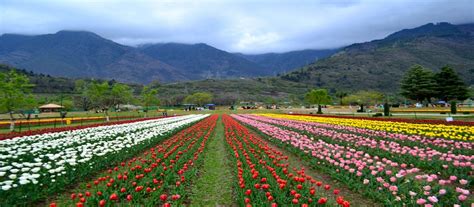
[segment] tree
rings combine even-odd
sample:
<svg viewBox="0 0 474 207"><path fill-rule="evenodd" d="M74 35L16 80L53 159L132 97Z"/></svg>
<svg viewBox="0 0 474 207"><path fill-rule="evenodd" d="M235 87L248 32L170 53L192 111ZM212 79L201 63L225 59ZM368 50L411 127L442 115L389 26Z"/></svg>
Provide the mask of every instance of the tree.
<svg viewBox="0 0 474 207"><path fill-rule="evenodd" d="M111 97L112 101L111 106L115 107L116 110L118 108L120 104L123 104L134 101L133 100L133 90L127 85L119 83L115 83L112 85L111 92Z"/></svg>
<svg viewBox="0 0 474 207"><path fill-rule="evenodd" d="M339 98L340 102L340 105L343 105L343 98L347 96L348 96L348 92L340 90L338 90L335 94L336 97Z"/></svg>
<svg viewBox="0 0 474 207"><path fill-rule="evenodd" d="M160 101L157 96L158 92L158 90L156 89L152 89L152 87L150 86L145 86L142 91L141 94L141 101L144 107L145 115L146 118L147 114L149 105L150 106L154 105L158 105L160 102Z"/></svg>
<svg viewBox="0 0 474 207"><path fill-rule="evenodd" d="M24 110L32 109L35 105L35 101L31 93L31 89L33 85L29 83L29 80L27 76L22 74L18 74L15 70L11 70L10 72L6 73L0 73L0 111L9 113L10 119L10 131L14 131L15 124L14 113L23 111Z"/></svg>
<svg viewBox="0 0 474 207"><path fill-rule="evenodd" d="M401 82L401 95L407 98L418 101L422 101L426 100L431 103L431 97L435 97L436 93L436 84L434 78L434 74L430 71L426 69L419 65L414 65L407 71L404 77Z"/></svg>
<svg viewBox="0 0 474 207"><path fill-rule="evenodd" d="M184 102L190 104L197 104L198 106L202 106L206 103L210 103L212 100L213 99L212 94L204 92L199 92L188 96L184 99Z"/></svg>
<svg viewBox="0 0 474 207"><path fill-rule="evenodd" d="M358 104L360 107L359 112L363 112L364 110L364 106L367 105L377 104L383 100L384 96L382 93L375 91L359 91L355 93L344 98L343 99L343 103L350 104Z"/></svg>
<svg viewBox="0 0 474 207"><path fill-rule="evenodd" d="M444 66L439 73L435 74L435 78L437 85L436 89L437 91L437 98L438 98L447 102L451 100L464 100L469 98L469 91L467 86L461 79L455 71L449 66Z"/></svg>
<svg viewBox="0 0 474 207"><path fill-rule="evenodd" d="M320 114L322 114L321 104L330 104L331 98L328 94L327 90L325 89L312 89L312 90L307 93L306 92L305 99L309 104L316 104L318 105L318 109L317 113Z"/></svg>
<svg viewBox="0 0 474 207"><path fill-rule="evenodd" d="M133 92L131 88L127 85L114 82L107 82L99 83L91 83L87 89L86 93L93 104L97 108L103 111L106 117L106 120L109 121L109 117L108 110L113 107L117 108L119 104L122 104L131 101L133 97ZM109 84L112 83L112 85Z"/></svg>
<svg viewBox="0 0 474 207"><path fill-rule="evenodd" d="M90 109L91 105L92 104L88 94L87 94L89 85L86 81L82 80L76 80L75 83L75 92L80 95L75 96L75 103L79 106L85 111L87 111Z"/></svg>

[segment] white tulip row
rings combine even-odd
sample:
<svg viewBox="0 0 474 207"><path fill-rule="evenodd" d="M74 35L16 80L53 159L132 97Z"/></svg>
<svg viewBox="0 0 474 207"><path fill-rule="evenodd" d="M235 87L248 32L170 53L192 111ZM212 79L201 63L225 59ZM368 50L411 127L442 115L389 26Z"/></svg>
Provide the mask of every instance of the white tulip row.
<svg viewBox="0 0 474 207"><path fill-rule="evenodd" d="M25 185L30 183L43 185L43 182L55 182L57 178L77 169L73 166L80 164L87 164L91 165L95 163L98 157L107 156L135 146L146 141L158 136L161 136L178 128L209 116L207 115L187 115L182 116L136 122L116 125L95 127L76 130L21 137L13 139L0 141L0 188L5 191L12 189L21 185Z"/></svg>

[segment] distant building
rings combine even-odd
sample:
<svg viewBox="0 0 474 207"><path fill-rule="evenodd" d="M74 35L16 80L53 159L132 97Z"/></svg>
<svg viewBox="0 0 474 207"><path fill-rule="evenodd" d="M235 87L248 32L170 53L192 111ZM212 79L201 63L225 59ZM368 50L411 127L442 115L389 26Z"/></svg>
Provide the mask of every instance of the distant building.
<svg viewBox="0 0 474 207"><path fill-rule="evenodd" d="M205 107L206 108L210 110L215 110L216 106L215 104L206 104Z"/></svg>
<svg viewBox="0 0 474 207"><path fill-rule="evenodd" d="M40 112L58 112L62 110L63 108L64 110L64 106L59 105L50 103L50 104L43 105L39 107Z"/></svg>

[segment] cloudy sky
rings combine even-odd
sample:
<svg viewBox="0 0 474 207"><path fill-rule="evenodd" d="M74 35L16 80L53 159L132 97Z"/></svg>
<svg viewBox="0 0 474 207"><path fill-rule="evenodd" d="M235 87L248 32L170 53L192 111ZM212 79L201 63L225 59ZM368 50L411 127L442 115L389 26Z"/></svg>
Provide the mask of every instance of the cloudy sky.
<svg viewBox="0 0 474 207"><path fill-rule="evenodd" d="M36 34L54 33L60 30L87 30L126 45L169 42L195 43L203 42L227 51L248 53L281 52L293 50L334 48L357 42L362 42L384 37L393 32L406 28L412 28L431 22L450 22L456 24L474 22L474 0L329 0L325 1L311 0L234 0L170 0L166 1L152 0L8 0L0 0L0 34L7 33Z"/></svg>

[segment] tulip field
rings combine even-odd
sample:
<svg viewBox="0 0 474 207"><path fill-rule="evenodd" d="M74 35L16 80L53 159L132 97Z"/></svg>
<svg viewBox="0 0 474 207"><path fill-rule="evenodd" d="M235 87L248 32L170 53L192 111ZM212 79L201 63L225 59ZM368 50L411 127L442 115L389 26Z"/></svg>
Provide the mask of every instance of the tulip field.
<svg viewBox="0 0 474 207"><path fill-rule="evenodd" d="M313 167L328 174L368 197L388 206L471 206L474 164L472 162L474 158L474 128L470 126L450 126L442 125L414 124L380 121L354 120L331 118L273 114L261 115L233 115L234 118L268 136L271 141L310 160Z"/></svg>
<svg viewBox="0 0 474 207"><path fill-rule="evenodd" d="M225 155L217 158L230 173L223 179L230 182L216 184L217 188L231 189L231 206L391 206L471 206L474 201L472 194L474 182L474 125L468 122L461 124L444 124L440 122L366 119L359 118L280 114L240 114L222 115L197 114L162 118L156 118L52 131L44 130L39 133L11 137L0 141L0 206L223 206L219 203L205 204L195 202L196 190L206 192L212 189L196 189L197 182L211 182L200 179L208 171L224 171L220 168L205 168L210 150L209 143L220 142Z"/></svg>

